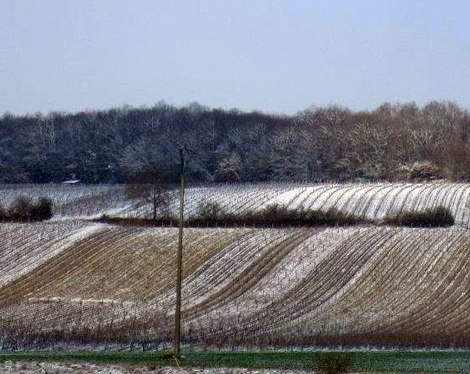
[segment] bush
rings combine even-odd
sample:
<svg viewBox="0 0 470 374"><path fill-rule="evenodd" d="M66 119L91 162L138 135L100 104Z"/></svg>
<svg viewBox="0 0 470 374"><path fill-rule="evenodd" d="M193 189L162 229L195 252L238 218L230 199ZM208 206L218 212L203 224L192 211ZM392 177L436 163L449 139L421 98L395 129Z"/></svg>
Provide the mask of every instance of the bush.
<svg viewBox="0 0 470 374"><path fill-rule="evenodd" d="M225 215L224 214L221 207L219 203L215 202L213 202L203 201L199 203L197 210L197 216L199 220L208 221L215 221L221 218Z"/></svg>
<svg viewBox="0 0 470 374"><path fill-rule="evenodd" d="M13 202L10 206L8 210L8 219L15 221L29 221L30 217L30 212L33 205L32 201L29 197L25 196L18 196Z"/></svg>
<svg viewBox="0 0 470 374"><path fill-rule="evenodd" d="M359 224L360 223L367 223L368 221L360 217L345 214L338 210L333 208L331 208L325 212L323 211L309 211L306 218L311 225L326 225L330 226L339 225L343 226Z"/></svg>
<svg viewBox="0 0 470 374"><path fill-rule="evenodd" d="M51 200L47 198L42 198L35 204L28 196L20 196L15 199L6 212L0 207L0 220L7 221L25 222L46 220L52 217L52 208L53 204Z"/></svg>
<svg viewBox="0 0 470 374"><path fill-rule="evenodd" d="M399 179L405 179L411 181L423 181L437 179L441 179L442 175L441 171L438 166L431 162L427 161L423 161L421 162L417 162L405 164L398 168L397 172L400 177Z"/></svg>
<svg viewBox="0 0 470 374"><path fill-rule="evenodd" d="M3 206L0 203L0 222L4 220L7 216L7 214Z"/></svg>
<svg viewBox="0 0 470 374"><path fill-rule="evenodd" d="M333 208L326 211L317 210L291 209L276 204L268 206L262 211L255 215L258 221L275 224L290 225L318 226L325 225L330 226L339 225L352 225L366 222L363 218L357 217L345 214L338 210Z"/></svg>
<svg viewBox="0 0 470 374"><path fill-rule="evenodd" d="M326 225L330 226L337 225L352 225L362 223L366 223L367 221L358 217L347 215L335 209L331 209L327 211L314 211L299 209L290 209L284 206L277 204L272 204L259 211L254 212L250 211L243 213L225 213L217 202L204 202L199 205L197 217L191 220L191 223L196 224L245 225L274 226L317 226Z"/></svg>
<svg viewBox="0 0 470 374"><path fill-rule="evenodd" d="M31 205L30 214L30 220L33 221L39 221L49 219L52 217L52 210L53 204L51 200L47 198L41 198L38 202L38 203L32 206Z"/></svg>
<svg viewBox="0 0 470 374"><path fill-rule="evenodd" d="M341 374L348 373L351 368L352 362L352 354L345 352L323 352L320 356L316 362L313 366L322 374Z"/></svg>
<svg viewBox="0 0 470 374"><path fill-rule="evenodd" d="M396 226L423 227L443 227L450 226L454 225L455 221L453 216L451 212L445 207L440 206L433 209L429 209L423 212L408 212L399 214L393 217L387 218L383 223Z"/></svg>

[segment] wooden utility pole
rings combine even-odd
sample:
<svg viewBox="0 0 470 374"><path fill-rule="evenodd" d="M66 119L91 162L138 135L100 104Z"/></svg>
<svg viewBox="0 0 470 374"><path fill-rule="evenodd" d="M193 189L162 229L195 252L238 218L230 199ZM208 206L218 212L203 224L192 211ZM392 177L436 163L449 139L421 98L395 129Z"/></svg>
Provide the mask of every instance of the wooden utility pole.
<svg viewBox="0 0 470 374"><path fill-rule="evenodd" d="M174 348L174 356L179 358L180 354L181 328L181 298L182 276L182 264L183 242L184 209L185 181L186 164L185 153L186 149L183 146L180 150L181 163L180 180L180 199L179 222L179 234L177 258L176 302L175 311L175 325Z"/></svg>

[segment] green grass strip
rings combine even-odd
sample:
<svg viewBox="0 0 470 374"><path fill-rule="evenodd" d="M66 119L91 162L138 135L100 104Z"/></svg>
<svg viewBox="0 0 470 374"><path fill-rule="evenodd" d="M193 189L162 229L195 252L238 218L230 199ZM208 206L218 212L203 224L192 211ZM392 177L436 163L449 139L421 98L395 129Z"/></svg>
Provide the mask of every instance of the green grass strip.
<svg viewBox="0 0 470 374"><path fill-rule="evenodd" d="M349 356L351 364L350 370L358 372L395 373L470 373L470 352L464 351L355 351L343 353ZM182 354L183 358L177 363L181 366L188 367L213 368L218 367L233 367L263 369L314 369L318 363L331 353L323 351L305 352L290 351L204 352L187 351ZM138 352L134 351L116 352L78 352L74 351L46 352L38 352L0 352L0 361L75 361L108 364L158 365L167 366L176 366L177 364L170 354L159 352Z"/></svg>

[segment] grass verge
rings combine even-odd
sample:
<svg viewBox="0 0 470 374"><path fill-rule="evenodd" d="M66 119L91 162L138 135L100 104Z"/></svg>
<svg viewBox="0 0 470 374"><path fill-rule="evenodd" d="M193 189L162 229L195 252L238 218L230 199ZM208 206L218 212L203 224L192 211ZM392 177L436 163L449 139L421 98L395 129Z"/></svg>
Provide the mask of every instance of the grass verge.
<svg viewBox="0 0 470 374"><path fill-rule="evenodd" d="M350 370L355 372L372 373L470 373L470 351L354 351L347 353L351 360ZM192 351L183 353L183 358L177 363L181 366L210 368L223 367L234 367L260 369L313 369L330 352L320 351L307 352L289 351L199 352ZM6 352L0 353L0 362L5 361L71 361L90 362L104 364L122 364L176 366L176 362L168 353L160 352L137 352L133 351L119 352L62 352Z"/></svg>

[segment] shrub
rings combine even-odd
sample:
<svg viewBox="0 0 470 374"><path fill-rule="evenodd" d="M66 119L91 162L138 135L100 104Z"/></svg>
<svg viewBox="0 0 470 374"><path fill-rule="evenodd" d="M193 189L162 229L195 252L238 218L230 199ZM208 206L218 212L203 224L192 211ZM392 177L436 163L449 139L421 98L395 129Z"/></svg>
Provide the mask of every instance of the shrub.
<svg viewBox="0 0 470 374"><path fill-rule="evenodd" d="M0 222L4 220L7 216L7 214L3 206L0 203Z"/></svg>
<svg viewBox="0 0 470 374"><path fill-rule="evenodd" d="M284 206L277 204L272 204L259 211L250 211L243 213L225 213L217 202L204 202L199 205L197 217L192 219L191 223L211 224L242 225L281 226L315 226L326 225L330 226L335 225L351 225L368 222L361 218L345 214L335 209L331 209L327 211L315 211L300 209L290 209Z"/></svg>
<svg viewBox="0 0 470 374"><path fill-rule="evenodd" d="M398 168L397 172L401 178L399 179L406 179L412 181L421 181L437 179L442 178L441 171L438 166L431 162L427 161L423 161L421 162L417 162L405 164Z"/></svg>
<svg viewBox="0 0 470 374"><path fill-rule="evenodd" d="M52 209L53 205L52 200L51 200L47 198L41 198L38 202L32 206L31 205L29 217L30 216L30 221L37 221L49 219L52 217Z"/></svg>
<svg viewBox="0 0 470 374"><path fill-rule="evenodd" d="M10 206L8 210L8 219L15 221L29 221L30 217L30 212L33 205L32 201L29 197L25 196L18 196L13 202Z"/></svg>
<svg viewBox="0 0 470 374"><path fill-rule="evenodd" d="M219 203L215 202L203 201L199 203L197 210L197 216L199 220L206 221L215 221L221 218L225 215L224 214L222 210L222 208Z"/></svg>
<svg viewBox="0 0 470 374"><path fill-rule="evenodd" d="M7 221L27 222L32 221L39 221L48 219L52 217L52 208L53 204L51 200L47 198L42 198L35 204L28 196L18 196L10 206L6 212L0 207L0 220Z"/></svg>
<svg viewBox="0 0 470 374"><path fill-rule="evenodd" d="M311 211L307 212L307 218L306 218L311 225L329 225L327 226L338 225L345 226L349 225L353 225L361 223L367 223L367 220L360 217L345 214L337 209L331 208L325 212L323 211Z"/></svg>
<svg viewBox="0 0 470 374"><path fill-rule="evenodd" d="M383 223L396 226L423 227L441 227L450 226L454 225L455 221L453 216L451 212L445 207L440 206L433 209L429 209L423 212L410 212L402 213L392 217L386 219Z"/></svg>

